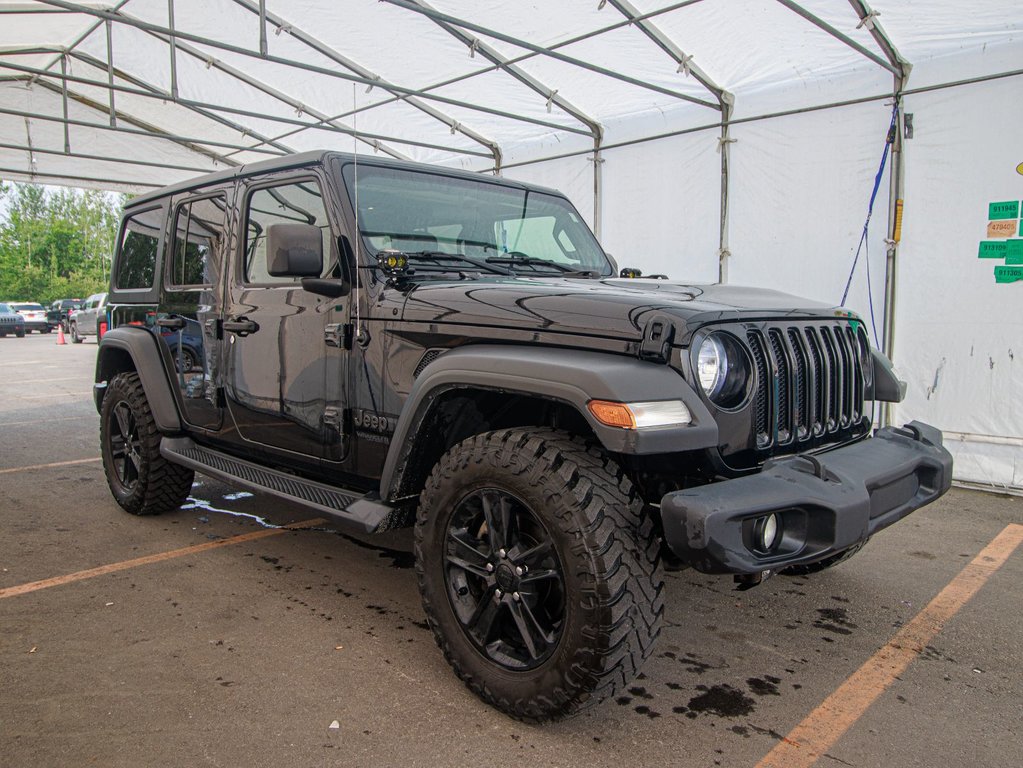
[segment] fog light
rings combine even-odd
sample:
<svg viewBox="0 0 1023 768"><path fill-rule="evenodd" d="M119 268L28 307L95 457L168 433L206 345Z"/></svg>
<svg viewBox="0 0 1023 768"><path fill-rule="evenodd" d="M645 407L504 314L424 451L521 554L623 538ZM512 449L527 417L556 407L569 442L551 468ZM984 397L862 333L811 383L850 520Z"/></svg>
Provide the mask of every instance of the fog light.
<svg viewBox="0 0 1023 768"><path fill-rule="evenodd" d="M753 540L757 549L762 552L770 552L779 539L780 529L780 521L776 513L771 514L757 519L754 525Z"/></svg>

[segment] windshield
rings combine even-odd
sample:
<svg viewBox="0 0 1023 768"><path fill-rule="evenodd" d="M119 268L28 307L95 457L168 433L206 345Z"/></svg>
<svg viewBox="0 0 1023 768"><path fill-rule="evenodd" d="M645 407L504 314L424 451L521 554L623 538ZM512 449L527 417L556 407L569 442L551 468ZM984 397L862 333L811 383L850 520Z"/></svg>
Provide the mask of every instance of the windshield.
<svg viewBox="0 0 1023 768"><path fill-rule="evenodd" d="M0 304L0 313L6 314L11 313L12 313L12 311L7 304L1 303Z"/></svg>
<svg viewBox="0 0 1023 768"><path fill-rule="evenodd" d="M365 247L373 254L389 248L424 256L421 260L412 259L418 271L420 264L434 270L466 269L466 264L492 264L494 271L552 275L584 272L610 276L612 267L582 218L563 197L507 186L483 179L479 181L424 172L368 165L358 166L358 191L356 196L354 164L347 164L342 171L352 199L358 198L359 224ZM427 259L437 253L461 258Z"/></svg>

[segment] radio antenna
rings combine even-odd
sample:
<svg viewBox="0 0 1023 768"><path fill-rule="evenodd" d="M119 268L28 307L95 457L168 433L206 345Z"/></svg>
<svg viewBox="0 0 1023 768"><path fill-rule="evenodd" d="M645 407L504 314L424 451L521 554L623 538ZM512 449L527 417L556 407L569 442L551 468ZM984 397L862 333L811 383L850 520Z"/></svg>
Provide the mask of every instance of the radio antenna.
<svg viewBox="0 0 1023 768"><path fill-rule="evenodd" d="M361 315L360 311L361 301L360 281L361 265L361 231L359 225L359 194L358 161L357 105L356 85L353 81L352 88L353 113L352 120L354 179L354 208L355 230L354 235L355 251L355 278L354 282L355 294L355 327L353 337L356 341L362 337Z"/></svg>

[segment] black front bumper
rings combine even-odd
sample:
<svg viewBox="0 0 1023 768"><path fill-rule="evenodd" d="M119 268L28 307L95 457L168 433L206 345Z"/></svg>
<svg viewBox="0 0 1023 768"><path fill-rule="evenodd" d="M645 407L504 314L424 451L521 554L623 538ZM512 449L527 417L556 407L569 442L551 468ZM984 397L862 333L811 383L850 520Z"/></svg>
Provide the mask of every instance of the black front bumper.
<svg viewBox="0 0 1023 768"><path fill-rule="evenodd" d="M952 457L942 446L942 432L928 425L915 421L901 428L888 427L878 430L872 438L819 455L799 455L768 461L758 474L666 494L660 504L666 542L677 556L697 569L709 573L758 574L792 565L815 562L843 551L943 495L951 486ZM757 520L776 513L782 527L779 539L769 551L759 551L756 540Z"/></svg>

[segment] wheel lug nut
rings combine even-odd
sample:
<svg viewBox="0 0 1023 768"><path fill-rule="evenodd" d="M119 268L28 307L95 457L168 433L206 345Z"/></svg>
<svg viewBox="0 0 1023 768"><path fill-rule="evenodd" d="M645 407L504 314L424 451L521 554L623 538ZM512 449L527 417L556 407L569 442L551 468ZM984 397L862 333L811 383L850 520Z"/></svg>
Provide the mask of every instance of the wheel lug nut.
<svg viewBox="0 0 1023 768"><path fill-rule="evenodd" d="M506 558L507 554L505 549L500 549L498 552L499 557L503 559L504 558Z"/></svg>
<svg viewBox="0 0 1023 768"><path fill-rule="evenodd" d="M523 567L519 566L515 568L515 571L516 575L521 576L525 573Z"/></svg>
<svg viewBox="0 0 1023 768"><path fill-rule="evenodd" d="M499 589L495 589L495 597L499 599L503 596L502 590L498 588Z"/></svg>
<svg viewBox="0 0 1023 768"><path fill-rule="evenodd" d="M521 599L520 593L516 592L515 592L513 593L512 594L513 600L518 601Z"/></svg>
<svg viewBox="0 0 1023 768"><path fill-rule="evenodd" d="M485 567L487 572L493 572L494 568L493 562L492 564L488 562Z"/></svg>

